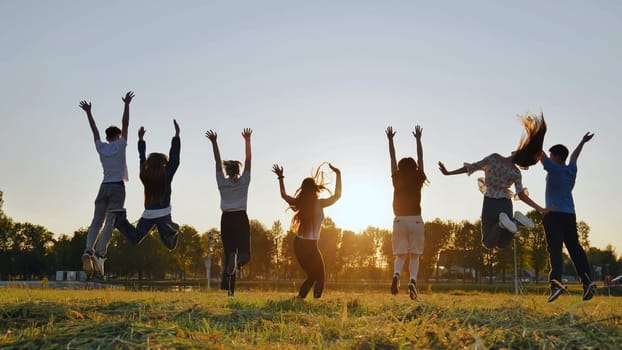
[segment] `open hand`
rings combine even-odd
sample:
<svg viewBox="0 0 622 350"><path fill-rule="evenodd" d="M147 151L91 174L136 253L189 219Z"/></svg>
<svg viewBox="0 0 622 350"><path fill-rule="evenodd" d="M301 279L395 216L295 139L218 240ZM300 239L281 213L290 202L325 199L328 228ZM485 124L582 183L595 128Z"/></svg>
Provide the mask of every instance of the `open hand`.
<svg viewBox="0 0 622 350"><path fill-rule="evenodd" d="M252 133L252 129L250 128L244 128L242 134L242 135L245 140L250 140L251 135Z"/></svg>
<svg viewBox="0 0 622 350"><path fill-rule="evenodd" d="M589 141L593 138L594 134L589 132L587 132L583 137L582 142L585 143Z"/></svg>
<svg viewBox="0 0 622 350"><path fill-rule="evenodd" d="M413 136L417 139L420 139L422 135L422 127L420 125L416 125L415 127L415 131L412 132Z"/></svg>
<svg viewBox="0 0 622 350"><path fill-rule="evenodd" d="M337 174L340 174L340 169L337 168L330 163L328 163L329 168L334 172Z"/></svg>
<svg viewBox="0 0 622 350"><path fill-rule="evenodd" d="M277 176L280 180L281 179L284 177L283 174L283 167L278 165L279 164L274 164L272 168L272 172L274 172Z"/></svg>
<svg viewBox="0 0 622 350"><path fill-rule="evenodd" d="M144 136L146 131L144 127L142 126L141 126L138 131L138 134L139 140L142 140Z"/></svg>
<svg viewBox="0 0 622 350"><path fill-rule="evenodd" d="M125 104L130 104L131 101L134 97L134 93L132 91L128 91L124 97L122 99Z"/></svg>
<svg viewBox="0 0 622 350"><path fill-rule="evenodd" d="M389 126L385 131L386 134L388 139L391 140L392 140L394 136L396 133L397 132L393 131L392 126Z"/></svg>
<svg viewBox="0 0 622 350"><path fill-rule="evenodd" d="M210 129L211 130L206 131L205 136L213 143L217 141L217 133Z"/></svg>
<svg viewBox="0 0 622 350"><path fill-rule="evenodd" d="M86 100L81 100L79 104L80 108L84 110L85 112L90 113L91 111L91 102L87 102Z"/></svg>

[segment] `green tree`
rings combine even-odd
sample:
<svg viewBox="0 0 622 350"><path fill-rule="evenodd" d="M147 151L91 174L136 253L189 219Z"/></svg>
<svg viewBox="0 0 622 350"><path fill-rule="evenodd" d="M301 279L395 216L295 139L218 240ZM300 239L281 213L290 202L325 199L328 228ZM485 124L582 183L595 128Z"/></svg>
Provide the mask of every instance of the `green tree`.
<svg viewBox="0 0 622 350"><path fill-rule="evenodd" d="M178 233L178 240L176 248L170 251L176 263L178 275L181 280L186 280L190 274L195 278L204 270L203 257L204 253L197 230L192 227L187 225L180 226Z"/></svg>
<svg viewBox="0 0 622 350"><path fill-rule="evenodd" d="M335 222L329 217L328 217L323 220L321 228L320 238L318 242L318 246L324 260L326 273L326 278L334 280L338 278L340 272L339 263L336 258L342 236L342 230L336 226Z"/></svg>
<svg viewBox="0 0 622 350"><path fill-rule="evenodd" d="M548 257L546 239L543 224L543 215L534 210L532 210L525 215L532 220L535 226L533 229L529 229L523 226L520 226L520 231L521 235L520 242L527 247L528 252L527 256L530 262L530 265L534 271L534 276L537 284L540 279L540 275L548 265Z"/></svg>
<svg viewBox="0 0 622 350"><path fill-rule="evenodd" d="M444 222L438 218L424 224L424 233L425 237L424 246L424 251L420 259L420 264L418 278L428 280L433 274L436 269L439 253L443 249L447 249L452 235L452 225L448 222Z"/></svg>
<svg viewBox="0 0 622 350"><path fill-rule="evenodd" d="M254 219L250 221L251 241L252 252L251 257L251 261L248 268L248 276L251 278L258 278L267 279L274 267L274 258L276 250L276 243L272 236L272 232L265 227L260 221Z"/></svg>

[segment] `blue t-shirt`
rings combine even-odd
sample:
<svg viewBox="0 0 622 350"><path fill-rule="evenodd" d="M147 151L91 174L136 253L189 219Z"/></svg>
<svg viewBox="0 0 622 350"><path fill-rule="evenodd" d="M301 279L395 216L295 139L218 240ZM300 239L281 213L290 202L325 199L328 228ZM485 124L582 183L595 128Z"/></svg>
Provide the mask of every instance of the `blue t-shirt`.
<svg viewBox="0 0 622 350"><path fill-rule="evenodd" d="M558 212L574 214L575 210L572 192L575 182L577 171L576 162L571 162L567 165L557 164L545 156L542 162L544 168L547 172L545 198L547 207L554 206L553 212Z"/></svg>

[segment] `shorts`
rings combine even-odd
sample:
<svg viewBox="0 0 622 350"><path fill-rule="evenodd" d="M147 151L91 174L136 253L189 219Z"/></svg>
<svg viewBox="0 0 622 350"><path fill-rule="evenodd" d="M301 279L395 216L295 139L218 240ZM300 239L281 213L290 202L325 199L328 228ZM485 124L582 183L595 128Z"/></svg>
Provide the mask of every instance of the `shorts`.
<svg viewBox="0 0 622 350"><path fill-rule="evenodd" d="M393 225L392 247L394 255L417 254L420 255L423 253L424 243L424 223L421 216L398 216L394 218Z"/></svg>

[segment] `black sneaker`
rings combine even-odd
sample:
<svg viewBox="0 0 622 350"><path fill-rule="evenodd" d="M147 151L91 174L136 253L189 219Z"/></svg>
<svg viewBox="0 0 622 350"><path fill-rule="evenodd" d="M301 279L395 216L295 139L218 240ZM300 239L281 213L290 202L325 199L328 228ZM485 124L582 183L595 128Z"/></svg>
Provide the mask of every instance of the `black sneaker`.
<svg viewBox="0 0 622 350"><path fill-rule="evenodd" d="M391 294L395 295L398 294L399 280L399 275L397 274L395 274L392 279L391 288Z"/></svg>
<svg viewBox="0 0 622 350"><path fill-rule="evenodd" d="M411 279L408 286L409 295L411 300L415 300L417 299L417 295L416 282L414 279Z"/></svg>
<svg viewBox="0 0 622 350"><path fill-rule="evenodd" d="M226 269L226 273L229 275L233 275L235 274L238 267L237 260L237 252L234 252L230 254L230 258L227 265Z"/></svg>
<svg viewBox="0 0 622 350"><path fill-rule="evenodd" d="M592 299L596 291L596 282L592 282L588 284L583 284L583 293L582 300L585 301Z"/></svg>
<svg viewBox="0 0 622 350"><path fill-rule="evenodd" d="M550 295L547 300L549 303L557 299L562 293L566 291L566 286L565 286L560 282L556 280L552 280L551 283L551 288Z"/></svg>

